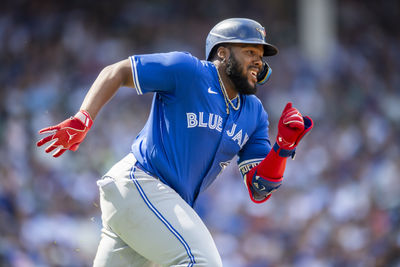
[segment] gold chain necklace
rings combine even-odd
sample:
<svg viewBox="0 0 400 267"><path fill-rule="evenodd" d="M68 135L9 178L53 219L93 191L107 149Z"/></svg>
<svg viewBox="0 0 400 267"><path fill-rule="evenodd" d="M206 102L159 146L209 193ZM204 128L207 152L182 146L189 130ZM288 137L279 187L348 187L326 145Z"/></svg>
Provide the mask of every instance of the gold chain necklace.
<svg viewBox="0 0 400 267"><path fill-rule="evenodd" d="M225 87L223 83L217 67L216 68L217 72L221 89L221 90L223 94L226 106L226 110L228 115L229 113L229 106L230 104L235 111L236 111L239 109L240 105L240 98L238 93L235 98L231 99L234 100L237 98L238 98L237 102L237 106L235 106L231 100L228 95L226 91Z"/></svg>

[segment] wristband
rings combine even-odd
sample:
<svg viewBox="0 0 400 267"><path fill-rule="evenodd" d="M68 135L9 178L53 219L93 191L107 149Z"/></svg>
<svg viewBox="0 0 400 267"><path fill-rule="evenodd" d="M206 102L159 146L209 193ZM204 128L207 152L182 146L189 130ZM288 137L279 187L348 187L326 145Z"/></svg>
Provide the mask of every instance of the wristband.
<svg viewBox="0 0 400 267"><path fill-rule="evenodd" d="M80 110L79 113L78 111L74 117L80 120L84 125L86 127L90 129L93 123L93 119L92 121L90 114L86 111L84 110Z"/></svg>
<svg viewBox="0 0 400 267"><path fill-rule="evenodd" d="M276 153L277 152L280 157L291 157L293 160L295 156L295 152L296 148L289 150L285 149L281 149L279 145L276 142L273 147L273 149Z"/></svg>

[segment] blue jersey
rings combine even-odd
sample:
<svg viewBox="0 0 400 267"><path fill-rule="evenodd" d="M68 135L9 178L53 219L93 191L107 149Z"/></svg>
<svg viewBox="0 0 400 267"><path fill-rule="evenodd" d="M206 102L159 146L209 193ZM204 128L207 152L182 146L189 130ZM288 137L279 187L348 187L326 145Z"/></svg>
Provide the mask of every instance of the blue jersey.
<svg viewBox="0 0 400 267"><path fill-rule="evenodd" d="M202 61L187 53L179 52L157 54L139 55L130 57L135 88L139 95L149 92L155 92L149 117L144 127L134 141L132 147L132 151L141 167L146 171L174 189L189 205L193 206L198 194L209 186L234 157L238 154L238 164L243 174L260 161L267 155L271 148L268 136L268 116L257 96L240 95L240 105L238 110L231 108L227 113L227 107L219 80L217 70L212 62Z"/></svg>

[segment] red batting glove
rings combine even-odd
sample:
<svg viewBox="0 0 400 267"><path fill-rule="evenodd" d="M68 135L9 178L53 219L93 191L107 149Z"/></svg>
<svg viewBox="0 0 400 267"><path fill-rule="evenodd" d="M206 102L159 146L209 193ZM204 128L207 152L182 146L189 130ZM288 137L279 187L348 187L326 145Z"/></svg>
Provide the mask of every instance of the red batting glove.
<svg viewBox="0 0 400 267"><path fill-rule="evenodd" d="M285 171L287 157L294 157L295 149L299 142L313 127L313 121L308 117L303 117L297 109L293 107L291 102L289 102L284 109L278 124L278 134L273 148L263 160L257 166L252 168L245 176L245 181L251 198L253 202L258 203L264 202L270 198L272 192L278 189L282 184L284 169Z"/></svg>
<svg viewBox="0 0 400 267"><path fill-rule="evenodd" d="M289 156L294 156L295 149L298 144L303 137L313 128L313 122L311 118L307 116L306 117L302 116L300 112L296 108L292 107L292 103L288 102L283 111L279 121L278 128L278 132L276 140L276 143L273 148L280 156L288 157Z"/></svg>
<svg viewBox="0 0 400 267"><path fill-rule="evenodd" d="M45 152L48 153L52 151L57 148L56 152L53 153L53 157L58 157L62 155L66 150L76 151L88 132L91 127L93 123L92 119L87 111L81 110L75 116L68 119L55 126L48 127L40 130L39 132L40 134L49 133L53 133L37 142L37 146L39 147L45 144L50 141L54 141L46 148Z"/></svg>

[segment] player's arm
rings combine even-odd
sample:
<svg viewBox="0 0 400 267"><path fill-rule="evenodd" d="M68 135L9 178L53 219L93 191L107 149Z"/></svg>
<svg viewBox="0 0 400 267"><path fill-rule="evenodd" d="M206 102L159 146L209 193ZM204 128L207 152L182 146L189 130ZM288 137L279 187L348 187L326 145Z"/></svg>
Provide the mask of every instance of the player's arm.
<svg viewBox="0 0 400 267"><path fill-rule="evenodd" d="M86 110L90 115L93 120L94 120L100 110L114 95L121 86L131 87L134 88L131 65L129 59L127 59L108 66L103 69L100 73L88 92L79 110Z"/></svg>
<svg viewBox="0 0 400 267"><path fill-rule="evenodd" d="M127 59L106 67L100 72L100 73L88 92L77 114L73 117L71 117L57 125L45 128L39 131L40 134L46 133L50 133L52 134L38 141L37 146L41 146L49 142L51 142L44 152L48 153L51 152L56 149L56 150L53 154L54 157L58 157L68 150L76 151L91 127L95 118L100 110L114 95L121 86L134 87L131 67L129 59Z"/></svg>
<svg viewBox="0 0 400 267"><path fill-rule="evenodd" d="M310 117L303 117L299 111L289 102L284 109L280 118L278 126L278 132L275 144L266 157L257 165L253 167L245 173L241 172L244 174L245 183L248 189L252 201L256 203L261 203L266 201L270 197L272 192L276 190L281 186L286 165L287 157L294 157L296 148L300 141L313 127L313 122Z"/></svg>

